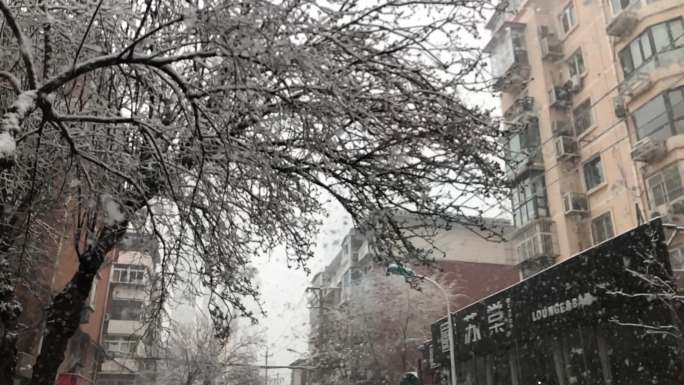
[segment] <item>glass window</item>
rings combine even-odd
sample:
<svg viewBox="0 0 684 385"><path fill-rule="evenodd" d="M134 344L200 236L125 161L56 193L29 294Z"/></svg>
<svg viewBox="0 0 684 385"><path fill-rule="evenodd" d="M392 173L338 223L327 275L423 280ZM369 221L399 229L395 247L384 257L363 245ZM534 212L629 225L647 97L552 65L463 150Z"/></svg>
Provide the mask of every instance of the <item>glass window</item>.
<svg viewBox="0 0 684 385"><path fill-rule="evenodd" d="M596 156L596 157L592 159L585 163L583 167L584 175L585 182L587 190L591 190L596 187L602 184L604 181L601 158L600 156Z"/></svg>
<svg viewBox="0 0 684 385"><path fill-rule="evenodd" d="M592 234L595 245L602 242L613 237L614 235L610 211L597 217L592 220Z"/></svg>
<svg viewBox="0 0 684 385"><path fill-rule="evenodd" d="M571 1L563 10L560 16L560 20L562 28L564 33L568 33L570 30L576 23L574 5Z"/></svg>
<svg viewBox="0 0 684 385"><path fill-rule="evenodd" d="M682 184L681 175L679 171L678 165L674 165L665 169L661 172L648 178L647 183L652 205L654 208L669 202L683 195L684 191Z"/></svg>
<svg viewBox="0 0 684 385"><path fill-rule="evenodd" d="M583 74L585 70L583 57L581 49L578 49L571 57L569 61L569 71L571 76Z"/></svg>
<svg viewBox="0 0 684 385"><path fill-rule="evenodd" d="M613 15L615 15L619 14L622 10L626 9L629 5L638 0L611 0L611 4L613 13Z"/></svg>
<svg viewBox="0 0 684 385"><path fill-rule="evenodd" d="M597 339L593 330L590 328L577 327L568 329L566 333L561 337L559 342L560 352L559 358L561 362L561 371L567 385L603 385L602 371L598 349Z"/></svg>
<svg viewBox="0 0 684 385"><path fill-rule="evenodd" d="M668 25L673 43L673 47L684 47L684 19L680 18L678 19L672 20L668 22Z"/></svg>
<svg viewBox="0 0 684 385"><path fill-rule="evenodd" d="M121 283L144 284L145 276L145 267L141 265L130 265L118 264L114 265L112 275L112 282Z"/></svg>
<svg viewBox="0 0 684 385"><path fill-rule="evenodd" d="M579 135L587 129L592 126L593 122L591 106L591 102L588 98L587 100L581 103L578 107L574 109L573 113L573 117L575 129L575 132Z"/></svg>
<svg viewBox="0 0 684 385"><path fill-rule="evenodd" d="M110 315L111 319L116 320L140 320L142 315L142 309L143 303L139 301L125 300L112 300L110 308Z"/></svg>
<svg viewBox="0 0 684 385"><path fill-rule="evenodd" d="M622 64L625 77L627 77L637 69L662 53L669 52L678 47L684 47L684 20L680 18L672 20L651 26L635 39L619 53ZM666 58L663 62L670 62Z"/></svg>
<svg viewBox="0 0 684 385"><path fill-rule="evenodd" d="M498 350L496 352L488 356L487 363L487 377L492 380L486 384L488 385L511 385L511 373L509 353L510 352Z"/></svg>
<svg viewBox="0 0 684 385"><path fill-rule="evenodd" d="M543 175L539 175L523 180L517 187L513 189L512 198L512 203L514 219L516 226L522 226L541 217L545 217L548 215L546 199L546 193L545 180Z"/></svg>
<svg viewBox="0 0 684 385"><path fill-rule="evenodd" d="M135 353L138 340L123 338L109 338L105 339L104 344L105 349L110 353L117 355L129 355Z"/></svg>
<svg viewBox="0 0 684 385"><path fill-rule="evenodd" d="M670 129L665 102L665 99L663 95L659 95L634 112L633 117L639 139L649 136L652 136L658 139L663 139L670 136Z"/></svg>

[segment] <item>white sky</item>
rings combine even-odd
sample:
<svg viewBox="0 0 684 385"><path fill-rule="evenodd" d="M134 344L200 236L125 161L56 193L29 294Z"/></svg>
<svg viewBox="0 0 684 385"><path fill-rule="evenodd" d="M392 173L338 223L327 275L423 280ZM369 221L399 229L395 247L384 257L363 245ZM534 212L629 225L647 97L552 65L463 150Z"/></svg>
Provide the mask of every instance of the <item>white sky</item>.
<svg viewBox="0 0 684 385"><path fill-rule="evenodd" d="M261 319L258 328L265 329L269 347L269 364L282 365L288 365L301 356L286 349L292 349L299 352L306 353L307 349L308 329L308 311L305 290L309 285L310 278L302 270L288 269L283 249L279 248L255 263L258 269L264 307L268 314L266 319ZM340 243L352 225L351 219L341 207L331 205L329 209L330 217L324 220L317 242L314 259L308 264L313 275L320 270L337 254ZM282 371L269 371L269 376L279 373L286 378L285 384L289 383L290 374L288 370ZM260 353L260 362L264 361L265 346Z"/></svg>

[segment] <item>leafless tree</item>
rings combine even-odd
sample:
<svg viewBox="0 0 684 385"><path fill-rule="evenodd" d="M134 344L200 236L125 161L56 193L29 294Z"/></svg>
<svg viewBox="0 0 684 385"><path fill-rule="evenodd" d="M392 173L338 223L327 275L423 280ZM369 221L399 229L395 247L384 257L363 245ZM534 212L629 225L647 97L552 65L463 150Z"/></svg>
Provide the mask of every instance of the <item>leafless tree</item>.
<svg viewBox="0 0 684 385"><path fill-rule="evenodd" d="M418 346L431 338L430 325L445 314L444 296L435 287L426 282L413 282L413 286L400 277L388 277L377 268L354 283L348 299L341 298L342 305L326 303L320 311L320 328L311 331L314 349L311 353L311 362L314 367L314 375L323 384L396 384L405 372L415 369L419 355ZM457 294L456 280L448 279L444 273L438 273L434 276L454 299Z"/></svg>
<svg viewBox="0 0 684 385"><path fill-rule="evenodd" d="M253 367L257 359L256 354L258 347L264 343L257 334L252 334L245 328L239 329L226 341L215 338L215 330L210 319L204 316L199 316L195 322L191 323L176 324L171 326L168 340L164 344L163 352L157 366L157 376L156 383L166 385L248 384L260 380L259 371Z"/></svg>
<svg viewBox="0 0 684 385"><path fill-rule="evenodd" d="M500 133L487 112L465 105L458 95L460 87L476 78L482 64L478 50L468 43L477 35L477 24L490 6L487 0L429 1L341 1L287 0L275 3L258 0L224 1L126 1L0 0L0 106L0 257L8 262L2 272L11 286L43 250L40 243L55 211L68 213L80 267L66 288L55 296L47 311L43 346L33 370L32 385L52 383L68 341L78 326L80 311L107 252L113 248L130 225L155 234L162 244L161 271L156 307L161 310L170 290L191 274L212 293L209 310L220 337L228 337L230 319L239 314L255 318L243 301L259 297L248 263L253 256L284 243L291 264L302 267L312 255L312 241L327 199L335 199L350 213L356 225L374 233L386 259L432 261L412 248L394 212L481 228L480 206L469 200L475 195L495 199L504 186L498 160ZM15 343L16 305L2 306L3 337L0 354L11 358ZM14 365L9 359L1 365L0 384L12 382Z"/></svg>

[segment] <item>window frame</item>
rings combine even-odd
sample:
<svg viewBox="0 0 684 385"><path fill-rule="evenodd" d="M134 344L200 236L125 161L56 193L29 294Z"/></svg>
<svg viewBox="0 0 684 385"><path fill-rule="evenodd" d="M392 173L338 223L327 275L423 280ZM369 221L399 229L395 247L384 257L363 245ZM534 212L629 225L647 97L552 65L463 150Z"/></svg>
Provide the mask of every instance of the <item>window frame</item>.
<svg viewBox="0 0 684 385"><path fill-rule="evenodd" d="M614 237L615 237L615 229L611 211L609 210L596 216L591 219L591 229L593 245L599 244ZM596 223L600 220L604 219L607 218L610 225L610 235L599 241L597 238ZM604 222L601 226L605 227L601 230L606 230Z"/></svg>
<svg viewBox="0 0 684 385"><path fill-rule="evenodd" d="M594 191L602 186L606 183L605 177L605 173L603 167L601 154L599 153L590 158L582 164L582 168L583 178L587 192L591 192ZM598 168L600 172L599 177L600 175L600 180L597 184L593 184L590 188L587 177L588 176L587 172L587 168L591 163L598 161L599 166Z"/></svg>
<svg viewBox="0 0 684 385"><path fill-rule="evenodd" d="M146 266L142 265L124 264L114 264L112 267L111 282L120 284L139 285L144 285L146 281L147 270ZM141 272L142 278L134 280L130 279L132 273L136 273L136 278ZM123 273L125 273L126 280L122 280Z"/></svg>
<svg viewBox="0 0 684 385"><path fill-rule="evenodd" d="M574 51L572 55L569 57L567 62L569 70L569 74L572 78L572 76L583 76L586 72L586 65L583 55L582 48L580 47ZM580 70L579 66L581 68L581 72Z"/></svg>
<svg viewBox="0 0 684 385"><path fill-rule="evenodd" d="M559 21L561 29L564 35L569 34L574 28L577 24L577 18L575 6L573 1L571 0L563 7L559 15ZM568 25L566 29L565 24L566 16L568 21Z"/></svg>
<svg viewBox="0 0 684 385"><path fill-rule="evenodd" d="M633 124L637 140L643 139L647 137L651 137L662 130L666 130L666 134L665 138L669 138L671 136L678 135L677 129L678 123L684 128L684 113L678 118L675 113L676 109L672 102L672 94L679 92L684 101L684 86L680 86L673 88L667 89L656 95L641 105L631 113L631 123ZM637 123L636 115L644 108L658 98L662 98L665 106L665 114L667 117L667 123L655 130L650 131L648 134L642 136L639 125ZM651 118L647 123L653 122L654 118ZM680 133L684 134L684 130Z"/></svg>
<svg viewBox="0 0 684 385"><path fill-rule="evenodd" d="M661 169L657 172L645 178L645 185L648 195L651 208L655 210L658 207L669 204L673 201L684 196L684 179L682 175L682 169L679 162L676 162ZM675 168L678 176L680 193L677 195L673 195L673 193L668 186L668 180L665 174ZM662 190L661 194L663 198L661 203L656 202L656 193L653 191L657 188ZM652 183L656 178L658 181Z"/></svg>
<svg viewBox="0 0 684 385"><path fill-rule="evenodd" d="M587 131L592 127L593 127L595 123L593 115L593 106L589 97L576 106L572 111L573 127L577 136L578 136ZM586 126L578 127L577 123L579 119L578 118L578 114L582 118L586 118L587 121Z"/></svg>
<svg viewBox="0 0 684 385"><path fill-rule="evenodd" d="M680 36L675 39L673 32L671 23L680 22L684 28L684 17L679 16L675 18L663 21L649 26L642 32L631 40L617 53L620 60L624 78L626 79L636 73L642 68L651 63L652 60L658 60L658 56L673 50L684 47L684 35ZM662 51L657 51L653 30L660 25L665 25L669 40L669 49ZM638 44L641 62L635 66L635 60L633 56L633 47L634 42ZM649 45L650 54L647 58L644 54L644 46L643 48L644 37ZM626 72L625 59L629 59L631 70ZM679 41L679 44L672 44L676 41Z"/></svg>

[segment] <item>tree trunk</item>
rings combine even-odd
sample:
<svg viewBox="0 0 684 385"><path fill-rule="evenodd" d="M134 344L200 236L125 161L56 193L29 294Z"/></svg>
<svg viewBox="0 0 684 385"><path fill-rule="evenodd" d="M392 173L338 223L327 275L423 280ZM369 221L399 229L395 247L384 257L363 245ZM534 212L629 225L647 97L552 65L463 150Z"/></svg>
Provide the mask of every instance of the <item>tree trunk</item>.
<svg viewBox="0 0 684 385"><path fill-rule="evenodd" d="M15 291L15 287L9 275L9 264L3 259L0 263L0 358L0 385L12 385L15 373L17 358L17 350L16 348L18 319L22 308L16 299Z"/></svg>
<svg viewBox="0 0 684 385"><path fill-rule="evenodd" d="M41 350L33 369L30 385L53 385L60 365L64 359L64 355L68 342L80 325L80 314L89 295L94 277L102 264L106 255L122 237L127 226L124 222L113 226L108 226L104 228L93 245L84 254L79 257L79 268L65 288L56 296L47 310L47 319L44 339Z"/></svg>

